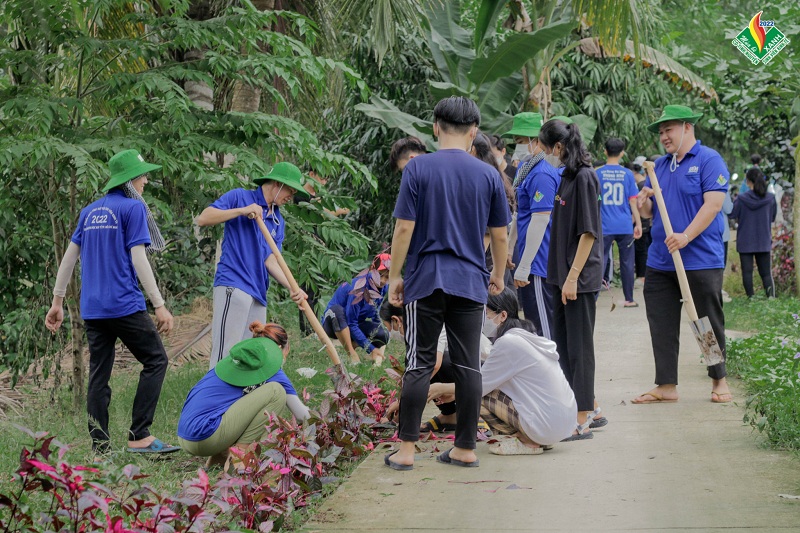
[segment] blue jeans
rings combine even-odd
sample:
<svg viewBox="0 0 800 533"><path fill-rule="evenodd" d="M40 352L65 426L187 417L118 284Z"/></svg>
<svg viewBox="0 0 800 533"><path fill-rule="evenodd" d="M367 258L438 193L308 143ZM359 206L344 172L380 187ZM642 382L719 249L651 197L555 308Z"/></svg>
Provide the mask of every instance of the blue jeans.
<svg viewBox="0 0 800 533"><path fill-rule="evenodd" d="M603 250L610 254L612 243L616 241L618 246L620 262L620 274L622 282L624 297L626 301L633 302L634 267L635 259L634 238L632 234L616 235L603 235ZM604 280L608 281L609 277L604 276ZM604 259L608 262L608 256Z"/></svg>

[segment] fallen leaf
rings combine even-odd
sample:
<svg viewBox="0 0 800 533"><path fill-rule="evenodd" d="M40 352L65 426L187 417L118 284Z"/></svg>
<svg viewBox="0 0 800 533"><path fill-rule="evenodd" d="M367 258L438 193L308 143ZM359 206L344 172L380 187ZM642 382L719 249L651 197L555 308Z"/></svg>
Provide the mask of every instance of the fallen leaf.
<svg viewBox="0 0 800 533"><path fill-rule="evenodd" d="M512 484L505 488L508 490L521 489L533 489L530 487L521 487L515 484Z"/></svg>
<svg viewBox="0 0 800 533"><path fill-rule="evenodd" d="M624 406L627 405L625 401L624 400L620 402L621 403L616 405L620 405Z"/></svg>
<svg viewBox="0 0 800 533"><path fill-rule="evenodd" d="M800 495L799 495L780 494L778 496L782 498L791 499L800 499Z"/></svg>
<svg viewBox="0 0 800 533"><path fill-rule="evenodd" d="M499 442L499 440L497 439L491 439L487 441L487 444L493 444Z"/></svg>
<svg viewBox="0 0 800 533"><path fill-rule="evenodd" d="M654 455L652 455L647 458L649 459L653 459L657 457Z"/></svg>

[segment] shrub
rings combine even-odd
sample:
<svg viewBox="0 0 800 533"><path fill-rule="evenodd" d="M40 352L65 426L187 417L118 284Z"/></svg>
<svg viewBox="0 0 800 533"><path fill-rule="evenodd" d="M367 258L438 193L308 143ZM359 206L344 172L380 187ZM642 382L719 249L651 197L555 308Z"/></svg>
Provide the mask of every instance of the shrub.
<svg viewBox="0 0 800 533"><path fill-rule="evenodd" d="M772 254L772 271L776 294L795 294L796 286L793 241L793 231L785 226L781 226L778 230L773 239Z"/></svg>

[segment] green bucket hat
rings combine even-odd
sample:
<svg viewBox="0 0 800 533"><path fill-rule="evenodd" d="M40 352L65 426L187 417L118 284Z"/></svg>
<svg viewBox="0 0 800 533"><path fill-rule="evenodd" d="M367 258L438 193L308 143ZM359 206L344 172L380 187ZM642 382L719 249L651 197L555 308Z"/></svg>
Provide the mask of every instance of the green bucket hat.
<svg viewBox="0 0 800 533"><path fill-rule="evenodd" d="M266 176L252 180L255 184L260 185L269 180L274 180L289 186L296 190L298 195L307 201L312 197L303 187L301 180L302 173L297 166L287 162L280 162L275 164L269 174Z"/></svg>
<svg viewBox="0 0 800 533"><path fill-rule="evenodd" d="M137 150L131 149L119 152L109 159L109 167L111 175L110 180L102 190L102 192L106 192L146 173L163 168L162 166L153 164L146 163Z"/></svg>
<svg viewBox="0 0 800 533"><path fill-rule="evenodd" d="M259 337L244 340L234 345L227 356L215 366L215 373L224 382L234 386L245 387L261 383L272 377L280 370L283 363L283 354L281 348L271 339Z"/></svg>
<svg viewBox="0 0 800 533"><path fill-rule="evenodd" d="M664 122L675 120L677 120L694 124L703 116L704 113L694 114L690 107L679 105L668 105L664 107L661 117L646 128L652 133L658 133L658 125Z"/></svg>
<svg viewBox="0 0 800 533"><path fill-rule="evenodd" d="M513 121L512 129L505 133L505 135L531 137L537 137L541 129L543 118L541 114L532 112L522 112L514 116Z"/></svg>
<svg viewBox="0 0 800 533"><path fill-rule="evenodd" d="M572 124L573 120L566 116L558 115L560 116L554 116L549 119L548 118L548 122L554 120L560 120L567 124Z"/></svg>

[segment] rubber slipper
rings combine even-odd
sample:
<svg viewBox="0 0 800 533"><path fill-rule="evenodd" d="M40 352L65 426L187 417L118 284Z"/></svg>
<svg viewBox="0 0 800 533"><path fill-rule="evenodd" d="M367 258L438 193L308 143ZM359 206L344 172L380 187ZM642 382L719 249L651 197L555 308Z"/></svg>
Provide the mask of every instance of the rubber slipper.
<svg viewBox="0 0 800 533"><path fill-rule="evenodd" d="M164 454L173 453L181 450L181 446L170 446L166 444L158 439L155 439L149 446L141 448L134 448L128 447L127 451L131 453L152 454Z"/></svg>
<svg viewBox="0 0 800 533"><path fill-rule="evenodd" d="M712 391L712 396L711 401L714 403L727 403L732 401L732 397L732 395L730 392L724 393L719 393ZM726 394L730 396L731 396L731 398L730 398L726 400L721 400L720 397ZM714 395L716 395L716 399L715 400Z"/></svg>
<svg viewBox="0 0 800 533"><path fill-rule="evenodd" d="M397 453L396 451L390 454L386 455L384 459L385 465L390 467L393 469L402 471L413 470L413 465L406 465L400 464L390 460L390 457Z"/></svg>
<svg viewBox="0 0 800 533"><path fill-rule="evenodd" d="M639 304L635 302L629 302L633 304L632 305L628 305L628 304L623 305L624 308L635 308L639 307Z"/></svg>
<svg viewBox="0 0 800 533"><path fill-rule="evenodd" d="M452 448L437 456L437 462L461 467L479 467L479 460L476 459L474 462L469 462L469 463L449 458Z"/></svg>
<svg viewBox="0 0 800 533"><path fill-rule="evenodd" d="M434 416L434 417L424 424L420 429L420 433L436 432L440 432L455 431L457 425L453 424L447 424L441 422L438 416Z"/></svg>
<svg viewBox="0 0 800 533"><path fill-rule="evenodd" d="M640 404L663 403L675 403L679 400L675 399L665 399L661 397L656 394L649 392L650 393L645 393L639 396L650 396L655 399L651 400L636 401L636 399L631 400L631 404Z"/></svg>

